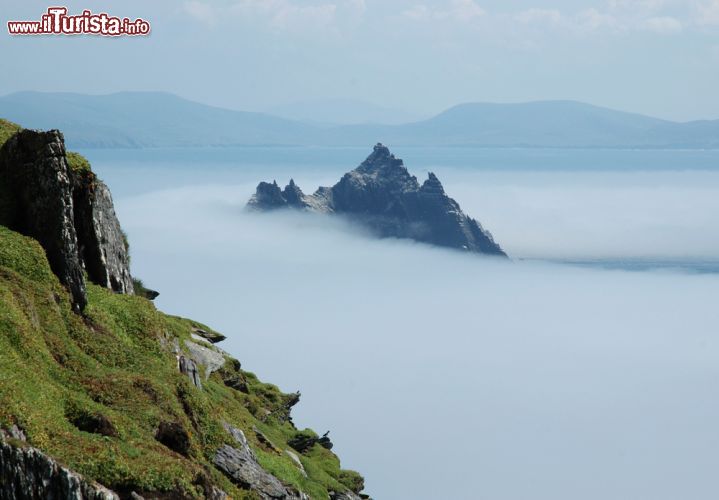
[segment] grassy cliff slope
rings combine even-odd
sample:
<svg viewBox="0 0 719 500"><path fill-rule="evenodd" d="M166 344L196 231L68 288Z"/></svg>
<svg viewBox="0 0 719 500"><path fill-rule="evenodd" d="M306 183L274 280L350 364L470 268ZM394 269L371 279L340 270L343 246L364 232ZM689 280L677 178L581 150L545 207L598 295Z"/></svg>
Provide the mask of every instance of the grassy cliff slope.
<svg viewBox="0 0 719 500"><path fill-rule="evenodd" d="M221 445L235 442L222 425L229 424L243 431L260 465L288 486L318 499L328 499L328 492L361 491L362 479L356 472L341 470L338 457L315 441L301 453L293 449L302 466L287 452L299 437L317 437L311 430L297 431L288 414L297 400L297 395L284 394L275 386L261 382L254 374L241 370L240 363L221 351L225 366L206 377L202 368L202 387L197 387L178 368L178 354L189 342L213 349L192 333L216 333L203 324L159 312L150 301L142 297L118 294L99 286L88 284L88 304L82 316L71 311L69 294L51 271L43 248L36 241L0 226L0 428L21 427L28 438L17 446L34 446L69 468L126 496L135 491L149 498L204 498L208 484L221 488L233 498L259 498L257 494L230 482L213 464L212 457ZM189 441L183 450L175 451L155 438L162 423L170 423L186 431ZM0 136L12 124L0 123Z"/></svg>

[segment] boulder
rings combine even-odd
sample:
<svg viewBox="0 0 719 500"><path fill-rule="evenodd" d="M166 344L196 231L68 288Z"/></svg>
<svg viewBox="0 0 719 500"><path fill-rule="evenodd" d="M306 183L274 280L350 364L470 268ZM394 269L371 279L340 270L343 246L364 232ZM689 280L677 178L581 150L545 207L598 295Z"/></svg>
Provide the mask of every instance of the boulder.
<svg viewBox="0 0 719 500"><path fill-rule="evenodd" d="M284 486L281 481L264 470L258 463L242 431L225 423L225 427L235 440L236 446L224 445L218 449L213 459L214 465L233 482L239 486L253 491L263 500L301 500L308 497L302 494Z"/></svg>
<svg viewBox="0 0 719 500"><path fill-rule="evenodd" d="M208 331L198 327L192 327L191 333L213 344L218 343L226 339L226 336L214 331Z"/></svg>

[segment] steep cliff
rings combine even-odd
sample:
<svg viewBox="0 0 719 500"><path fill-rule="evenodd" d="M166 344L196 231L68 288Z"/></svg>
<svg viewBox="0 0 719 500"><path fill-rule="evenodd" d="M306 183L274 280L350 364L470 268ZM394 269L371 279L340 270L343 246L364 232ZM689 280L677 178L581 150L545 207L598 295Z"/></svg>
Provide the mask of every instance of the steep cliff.
<svg viewBox="0 0 719 500"><path fill-rule="evenodd" d="M107 186L90 170L83 169L73 171L73 198L75 213L75 225L78 238L79 254L89 278L93 282L119 293L132 294L134 290L132 278L129 268L129 256L126 240L115 212L111 194Z"/></svg>
<svg viewBox="0 0 719 500"><path fill-rule="evenodd" d="M147 298L127 293L126 257L109 193L78 159L66 156L59 133L22 132L12 136L2 150L4 178L0 179L0 202L5 219L26 234L0 224L0 500L39 499L269 499L359 499L364 480L358 473L341 469L339 459L314 432L295 428L289 411L299 400L299 393L284 393L242 368L239 361L214 345L225 337L199 322L163 314ZM75 296L68 262L78 274L90 277L80 298ZM293 448L299 436L312 438L301 451ZM30 194L42 195L48 206L41 206ZM76 312L79 298L85 299L81 315ZM48 224L42 227L33 217L44 217ZM106 252L88 253L88 245ZM54 251L60 265L49 260Z"/></svg>
<svg viewBox="0 0 719 500"><path fill-rule="evenodd" d="M438 178L432 172L421 186L405 167L402 160L397 158L383 144L377 144L367 159L355 169L347 173L332 187L321 187L312 195L305 195L292 179L283 191L276 183L261 182L247 206L250 210L265 211L286 208L322 213L342 215L369 228L379 237L405 238L444 247L485 254L506 257L505 253L488 232L474 219L464 214L457 202L446 194Z"/></svg>
<svg viewBox="0 0 719 500"><path fill-rule="evenodd" d="M52 269L72 293L74 309L81 311L86 306L85 271L91 281L121 293L133 294L133 286L129 268L129 257L123 235L115 213L109 190L89 169L89 165L79 155L67 156L62 134L56 130L48 131L20 130L5 141L0 150L0 224L36 239L44 247ZM76 169L68 158L74 159Z"/></svg>
<svg viewBox="0 0 719 500"><path fill-rule="evenodd" d="M58 131L40 132L23 130L12 136L0 150L0 182L4 188L4 195L8 198L7 209L0 220L4 225L36 239L45 249L52 269L71 292L76 309L83 309L86 304L84 276L79 258L77 236L75 230L71 180L62 138Z"/></svg>

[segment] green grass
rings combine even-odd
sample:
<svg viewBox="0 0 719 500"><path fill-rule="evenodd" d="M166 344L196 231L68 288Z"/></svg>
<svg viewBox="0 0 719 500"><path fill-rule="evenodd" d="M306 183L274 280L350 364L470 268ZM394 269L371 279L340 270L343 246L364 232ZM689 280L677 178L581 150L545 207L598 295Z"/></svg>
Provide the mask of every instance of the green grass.
<svg viewBox="0 0 719 500"><path fill-rule="evenodd" d="M327 499L327 490L357 489L359 474L341 470L339 458L317 444L300 458L309 477L304 477L292 459L263 445L253 430L256 426L279 450L291 449L286 442L298 432L286 419L287 395L274 385L261 382L254 374L239 370L238 364L226 363L226 369L247 379L247 395L224 385L221 373L213 373L200 391L178 372L172 346L189 338L193 327L213 332L209 327L188 319L164 315L143 297L116 294L89 283L88 302L84 318L71 312L69 296L51 272L42 248L33 240L0 226L0 425L17 424L25 430L30 445L41 449L72 469L111 488L126 492L131 490L167 492L174 497L202 498L201 483L208 479L234 498L254 498L253 494L232 485L210 462L219 445L233 442L222 426L223 420L244 430L262 466L286 483L319 499ZM153 439L161 421L179 422L190 433L191 445L187 458L174 452ZM114 437L82 431L72 424L101 416L111 422L118 436Z"/></svg>
<svg viewBox="0 0 719 500"><path fill-rule="evenodd" d="M78 153L74 152L67 152L66 155L68 165L72 171L77 172L91 172L91 167L89 161L85 157Z"/></svg>
<svg viewBox="0 0 719 500"><path fill-rule="evenodd" d="M0 119L0 147L13 135L22 128L18 125L3 119Z"/></svg>

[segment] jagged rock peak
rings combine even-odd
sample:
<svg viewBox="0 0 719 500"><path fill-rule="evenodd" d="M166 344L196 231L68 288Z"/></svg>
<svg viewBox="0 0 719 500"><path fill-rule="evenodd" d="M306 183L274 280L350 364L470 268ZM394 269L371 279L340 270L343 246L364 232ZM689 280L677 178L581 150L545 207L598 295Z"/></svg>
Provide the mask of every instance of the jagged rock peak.
<svg viewBox="0 0 719 500"><path fill-rule="evenodd" d="M248 204L248 208L252 208L256 206L262 206L264 210L286 207L287 206L287 202L275 180L271 183L265 182L260 182L256 189L256 193L253 196Z"/></svg>
<svg viewBox="0 0 719 500"><path fill-rule="evenodd" d="M403 191L417 191L419 187L416 177L412 176L405 167L402 160L395 157L388 148L380 143L375 146L373 152L358 167L344 175L340 181L332 188L333 193L332 199L336 210L344 210L344 201L348 196L353 198L353 193L360 196L365 202L374 203L372 199L376 194L389 193L395 193Z"/></svg>
<svg viewBox="0 0 719 500"><path fill-rule="evenodd" d="M441 195L445 194L444 188L439 180L433 172L429 172L427 180L423 184L421 188L421 192L427 193Z"/></svg>
<svg viewBox="0 0 719 500"><path fill-rule="evenodd" d="M404 166L403 160L395 157L385 145L379 143L374 146L373 151L359 166L347 174L351 175L376 178L381 177L388 177L412 179L412 177Z"/></svg>
<svg viewBox="0 0 719 500"><path fill-rule="evenodd" d="M258 185L256 192L248 202L247 207L249 210L264 211L282 208L311 209L315 208L316 203L314 199L304 194L301 189L297 186L292 178L289 183L282 191L275 180L273 183L262 182Z"/></svg>
<svg viewBox="0 0 719 500"><path fill-rule="evenodd" d="M301 205L305 196L301 189L296 185L293 179L290 179L289 183L282 192L283 197L284 197L288 204L292 206Z"/></svg>
<svg viewBox="0 0 719 500"><path fill-rule="evenodd" d="M377 143L374 147L372 152L357 169L362 171L371 170L384 167L396 167L403 166L403 161L395 157L386 146L381 143Z"/></svg>
<svg viewBox="0 0 719 500"><path fill-rule="evenodd" d="M456 201L447 195L440 181L434 173L429 173L427 180L420 186L416 178L409 173L402 160L395 157L385 145L378 143L371 154L356 168L347 173L332 187L320 187L312 196L304 195L292 180L283 192L276 184L260 183L255 194L248 202L248 208L257 211L266 211L279 208L295 208L321 213L342 215L367 227L379 237L407 238L440 246L505 257L505 253L488 232L475 220L464 214Z"/></svg>

